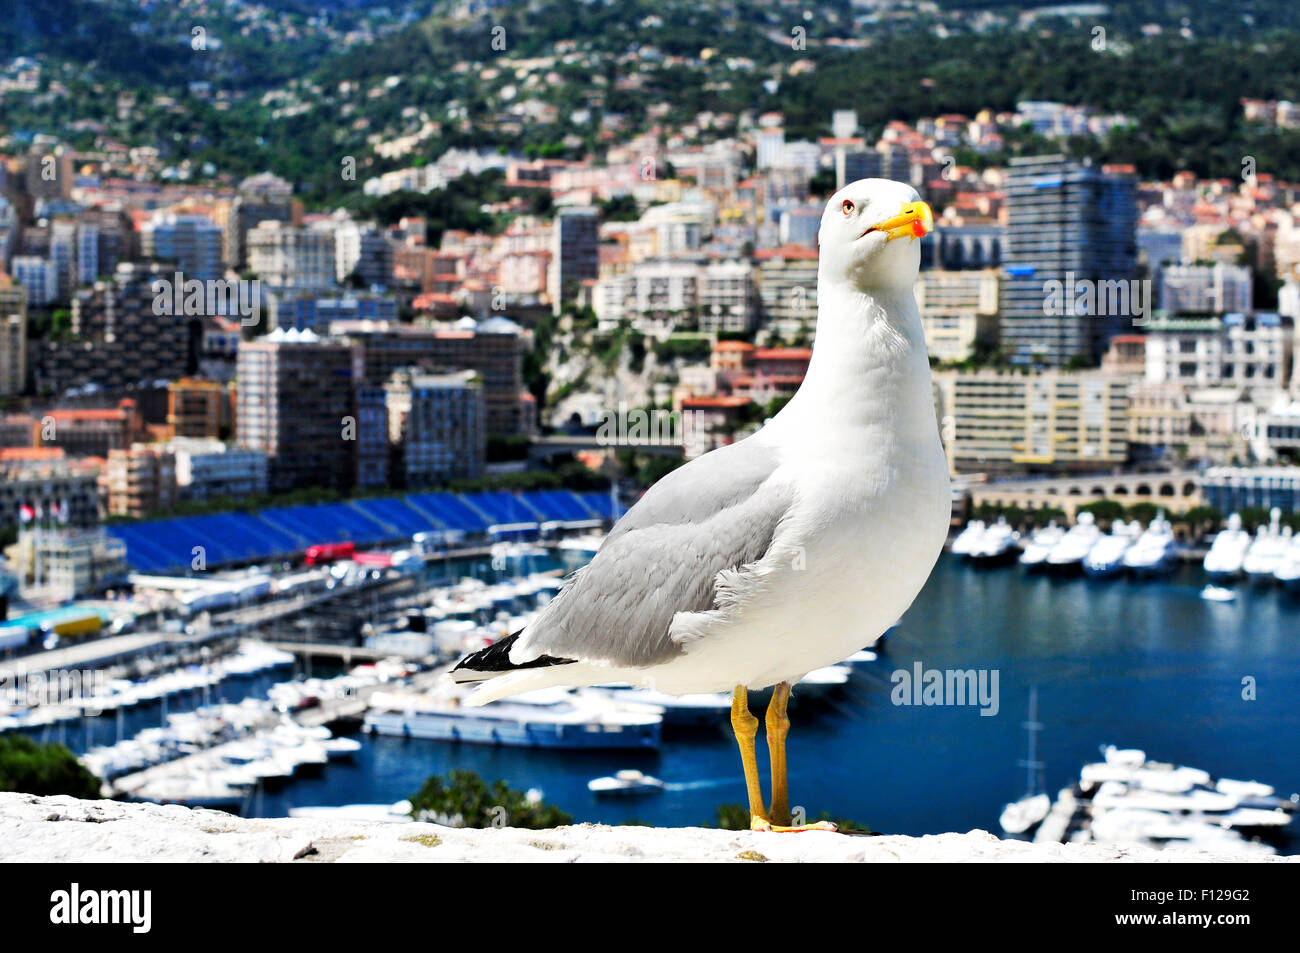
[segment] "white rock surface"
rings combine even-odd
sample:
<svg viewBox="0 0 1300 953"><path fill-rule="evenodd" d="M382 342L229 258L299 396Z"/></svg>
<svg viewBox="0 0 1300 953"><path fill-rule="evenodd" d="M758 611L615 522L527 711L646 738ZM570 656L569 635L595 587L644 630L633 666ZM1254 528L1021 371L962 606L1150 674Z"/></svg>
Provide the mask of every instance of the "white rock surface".
<svg viewBox="0 0 1300 953"><path fill-rule="evenodd" d="M984 831L926 836L853 836L816 832L788 835L687 828L663 829L582 824L542 832L507 828L483 830L455 829L424 823L392 824L296 819L245 819L215 811L180 807L0 793L0 861L11 862L600 862L673 861L702 862L1171 862L1242 861L1242 857L1221 853L1082 845L1040 845L999 839Z"/></svg>

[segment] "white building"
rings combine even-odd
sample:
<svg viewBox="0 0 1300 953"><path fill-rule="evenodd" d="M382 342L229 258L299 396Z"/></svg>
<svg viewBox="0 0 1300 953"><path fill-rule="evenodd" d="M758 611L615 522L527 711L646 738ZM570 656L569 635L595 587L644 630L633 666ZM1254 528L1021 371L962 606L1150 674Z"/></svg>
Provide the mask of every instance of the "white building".
<svg viewBox="0 0 1300 953"><path fill-rule="evenodd" d="M263 221L248 232L246 239L249 269L264 283L273 288L317 289L336 285L337 264L334 233L330 230L288 226L278 221Z"/></svg>
<svg viewBox="0 0 1300 953"><path fill-rule="evenodd" d="M91 529L44 529L23 533L16 544L7 550L22 585L38 590L43 597L65 600L93 592L126 576L127 571L125 543L107 534L102 526Z"/></svg>
<svg viewBox="0 0 1300 953"><path fill-rule="evenodd" d="M196 501L210 500L223 498L238 499L267 493L268 464L266 454L258 450L225 445L221 440L177 437L170 442L175 459L176 484L181 498Z"/></svg>
<svg viewBox="0 0 1300 953"><path fill-rule="evenodd" d="M1169 313L1207 313L1220 314L1251 311L1253 304L1253 284L1250 269L1245 266L1216 262L1209 265L1171 265L1161 269L1159 282L1158 307Z"/></svg>
<svg viewBox="0 0 1300 953"><path fill-rule="evenodd" d="M596 285L595 306L602 328L609 329L626 320L641 332L662 336L670 333L680 325L695 326L704 331L746 331L753 327L757 317L757 295L753 267L745 261L707 261L697 259L650 259L637 263L624 273L602 279Z"/></svg>
<svg viewBox="0 0 1300 953"><path fill-rule="evenodd" d="M1146 379L1153 381L1169 381L1196 387L1227 385L1262 391L1279 390L1285 386L1291 362L1293 338L1291 332L1279 315L1270 313L1247 315L1232 313L1221 318L1160 317L1153 320L1146 329L1145 359Z"/></svg>
<svg viewBox="0 0 1300 953"><path fill-rule="evenodd" d="M940 361L961 361L970 357L978 342L992 344L996 334L996 317L998 309L998 273L996 268L976 271L927 270L920 273L915 286L915 292L929 353Z"/></svg>

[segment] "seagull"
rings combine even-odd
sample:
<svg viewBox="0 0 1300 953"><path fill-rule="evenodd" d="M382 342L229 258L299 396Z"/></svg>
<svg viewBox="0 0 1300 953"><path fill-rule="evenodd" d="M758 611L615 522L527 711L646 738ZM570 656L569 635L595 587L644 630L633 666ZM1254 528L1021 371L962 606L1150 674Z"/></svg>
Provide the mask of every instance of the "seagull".
<svg viewBox="0 0 1300 953"><path fill-rule="evenodd" d="M753 435L700 456L659 480L616 522L591 560L526 627L461 660L450 674L457 683L482 682L465 704L478 705L538 688L625 682L674 694L729 691L754 831L835 830L831 823L791 825L785 752L791 687L809 671L841 661L879 638L909 607L937 561L950 524L951 502L948 469L938 430L927 351L913 289L921 262L918 240L934 229L931 209L909 185L882 179L864 179L845 186L830 198L819 227L818 310L814 350L805 379L789 403ZM765 721L773 790L770 808L764 806L755 749L758 721L749 708L748 690L773 689Z"/></svg>

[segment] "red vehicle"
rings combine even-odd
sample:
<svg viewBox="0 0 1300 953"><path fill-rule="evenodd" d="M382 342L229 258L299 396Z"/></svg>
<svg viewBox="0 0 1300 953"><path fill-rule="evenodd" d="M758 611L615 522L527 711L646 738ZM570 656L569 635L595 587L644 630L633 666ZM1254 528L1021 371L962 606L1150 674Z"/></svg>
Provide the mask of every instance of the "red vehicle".
<svg viewBox="0 0 1300 953"><path fill-rule="evenodd" d="M343 559L351 559L355 552L355 545L351 542L318 544L307 547L305 554L305 563L311 566L328 564Z"/></svg>

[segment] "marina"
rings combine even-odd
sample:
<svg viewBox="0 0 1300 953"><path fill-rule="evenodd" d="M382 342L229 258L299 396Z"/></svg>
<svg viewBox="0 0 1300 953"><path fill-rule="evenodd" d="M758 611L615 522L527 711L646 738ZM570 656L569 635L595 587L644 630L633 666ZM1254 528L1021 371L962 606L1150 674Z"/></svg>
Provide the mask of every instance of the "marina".
<svg viewBox="0 0 1300 953"><path fill-rule="evenodd" d="M1152 802L1113 804L1115 788L1086 793L1065 773L1107 738L1123 738L1189 764L1211 765L1217 776L1255 778L1282 791L1300 789L1295 740L1281 731L1300 683L1300 605L1283 586L1225 586L1237 597L1222 606L1201 595L1206 575L1198 565L1175 559L1162 574L1045 571L1011 570L986 573L977 559L945 554L915 605L883 641L838 665L809 674L792 699L803 711L798 751L823 768L824 798L807 810L832 809L878 830L925 834L959 827L997 829L1019 764L1040 762L1038 783L1025 792L1025 826L1037 837L1078 837L1081 817L1101 805L1112 816L1087 836L1156 840L1161 827L1135 827ZM219 807L249 816L386 816L433 774L466 768L521 789L534 789L581 820L682 825L713 822L718 804L743 800L728 729L729 695L666 696L649 689L610 685L467 709L440 679L440 663L522 626L595 543L578 547L505 546L457 564L376 608L353 646L325 639L328 621L272 644L248 643L190 666L159 666L149 677L106 682L91 708L65 706L57 719L5 723L46 740L64 740L106 777L114 796ZM977 659L1001 673L1000 719L951 705L901 708L890 702L891 674L922 662L928 668L969 669ZM1275 693L1247 708L1236 688L1242 668L1270 674ZM1033 685L1047 730L1026 759L1021 724ZM874 779L891 764L900 744L915 750L902 782L882 787ZM1088 556L1110 543L1122 554L1141 533L1119 526L1098 536ZM1012 540L1014 554L1031 541L996 523L988 553ZM1288 822L1270 834L1269 849L1293 852ZM1141 656L1147 675L1134 680L1127 660ZM1223 810L1225 819L1259 821L1262 815ZM1139 705L1151 715L1135 725L1125 712ZM961 792L943 800L921 796L926 789ZM927 751L953 767L936 774ZM798 777L803 757L794 753L790 773Z"/></svg>

